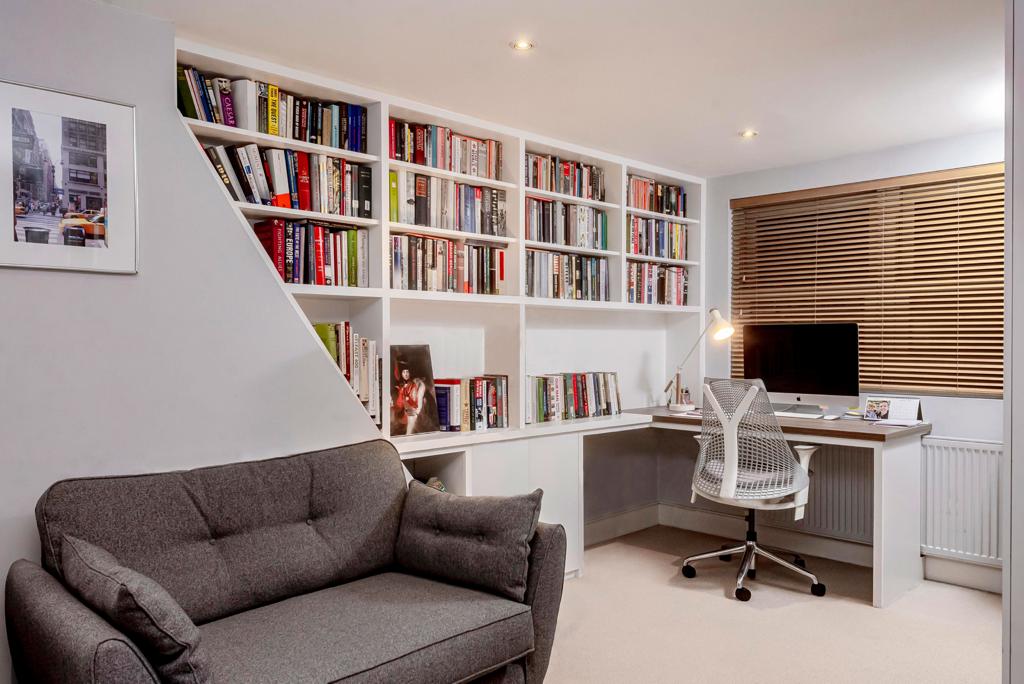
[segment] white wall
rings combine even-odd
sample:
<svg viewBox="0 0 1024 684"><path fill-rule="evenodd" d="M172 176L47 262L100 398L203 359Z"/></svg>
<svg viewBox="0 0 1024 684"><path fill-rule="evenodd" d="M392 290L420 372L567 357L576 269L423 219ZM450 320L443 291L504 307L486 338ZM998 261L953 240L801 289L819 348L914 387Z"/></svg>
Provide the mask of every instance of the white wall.
<svg viewBox="0 0 1024 684"><path fill-rule="evenodd" d="M707 305L729 311L730 295L730 199L753 196L1002 161L1004 157L1003 130L998 130L904 146L808 164L713 178L708 183L708 226L705 258ZM925 417L934 423L934 435L1002 441L1002 400L923 397L922 401ZM707 374L711 376L727 376L730 367L728 347L707 343Z"/></svg>
<svg viewBox="0 0 1024 684"><path fill-rule="evenodd" d="M4 0L0 36L0 79L31 83L136 105L141 270L134 277L0 268L0 490L0 573L19 556L39 560L33 506L44 489L59 478L153 471L281 455L373 438L378 434L283 291L273 279L214 180L204 156L194 147L176 112L173 29L171 25L86 0ZM9 664L5 633L0 626L0 681L8 681Z"/></svg>

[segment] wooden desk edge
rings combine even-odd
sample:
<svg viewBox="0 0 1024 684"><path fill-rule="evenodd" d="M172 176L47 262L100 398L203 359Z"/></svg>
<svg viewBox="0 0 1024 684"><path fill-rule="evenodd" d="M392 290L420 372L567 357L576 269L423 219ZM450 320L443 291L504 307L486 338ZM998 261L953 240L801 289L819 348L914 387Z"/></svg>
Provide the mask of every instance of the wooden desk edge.
<svg viewBox="0 0 1024 684"><path fill-rule="evenodd" d="M879 426L869 422L842 419L827 421L820 419L779 417L778 421L784 432L804 435L879 442L888 442L918 436L923 436L931 433L932 425L926 422L919 425L907 427L893 426ZM675 414L670 413L664 406L654 407L627 409L626 413L642 414L652 416L652 427L659 423L668 424L694 425L698 426L702 423L700 417Z"/></svg>

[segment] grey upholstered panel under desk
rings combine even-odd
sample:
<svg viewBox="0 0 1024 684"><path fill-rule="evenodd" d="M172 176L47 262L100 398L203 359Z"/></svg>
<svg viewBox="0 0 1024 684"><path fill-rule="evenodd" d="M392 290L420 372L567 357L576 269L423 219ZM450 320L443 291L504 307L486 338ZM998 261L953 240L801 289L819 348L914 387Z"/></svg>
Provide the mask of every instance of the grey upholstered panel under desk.
<svg viewBox="0 0 1024 684"><path fill-rule="evenodd" d="M658 474L659 430L644 429L584 437L584 504L585 522L590 523L605 517L659 503Z"/></svg>

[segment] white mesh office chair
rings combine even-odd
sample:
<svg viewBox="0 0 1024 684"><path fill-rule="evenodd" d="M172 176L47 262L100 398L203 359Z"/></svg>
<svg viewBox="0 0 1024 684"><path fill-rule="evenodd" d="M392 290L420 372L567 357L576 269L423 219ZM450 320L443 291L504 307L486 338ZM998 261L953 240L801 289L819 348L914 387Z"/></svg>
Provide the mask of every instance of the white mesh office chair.
<svg viewBox="0 0 1024 684"><path fill-rule="evenodd" d="M817 446L795 446L796 455L787 442L775 416L768 396L756 380L709 380L704 384L700 449L692 483L693 501L697 495L719 503L747 509L748 528L744 544L687 557L683 563L682 574L689 579L696 576L694 561L717 557L729 561L732 554L743 554L736 582L735 597L742 601L750 600L750 591L743 586L744 579L755 579L755 557L761 556L810 579L812 595L823 596L827 588L813 574L807 571L798 556L793 564L758 545L756 530L756 510L794 509L795 519L803 519L809 484L808 466Z"/></svg>

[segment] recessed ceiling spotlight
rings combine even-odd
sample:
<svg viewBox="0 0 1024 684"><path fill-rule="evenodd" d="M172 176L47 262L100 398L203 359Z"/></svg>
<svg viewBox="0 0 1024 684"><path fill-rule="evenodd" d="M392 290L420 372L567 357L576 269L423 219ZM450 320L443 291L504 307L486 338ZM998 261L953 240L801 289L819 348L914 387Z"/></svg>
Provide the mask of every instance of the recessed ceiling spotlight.
<svg viewBox="0 0 1024 684"><path fill-rule="evenodd" d="M739 136L744 139L752 139L758 136L758 131L750 128L748 128L739 132Z"/></svg>
<svg viewBox="0 0 1024 684"><path fill-rule="evenodd" d="M528 39L520 38L510 42L510 47L517 51L521 51L523 52L531 50L535 47L534 43Z"/></svg>

